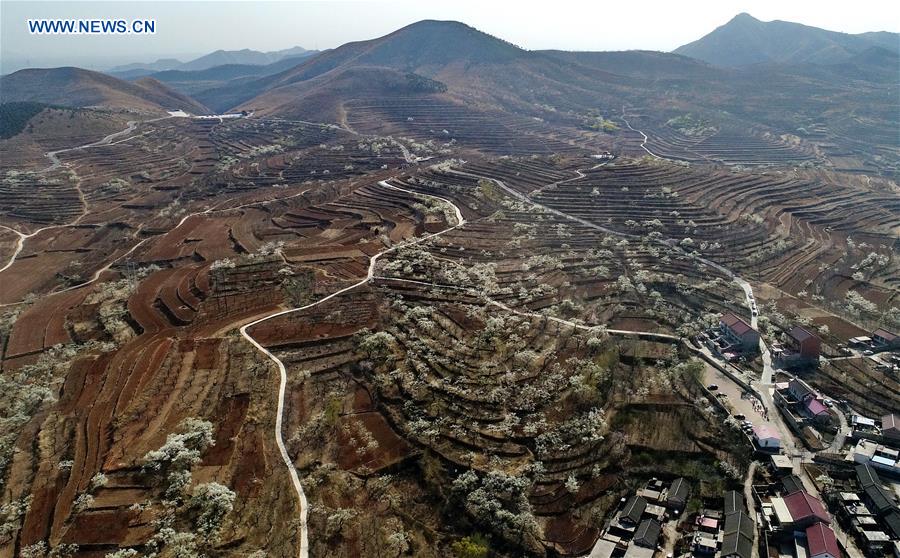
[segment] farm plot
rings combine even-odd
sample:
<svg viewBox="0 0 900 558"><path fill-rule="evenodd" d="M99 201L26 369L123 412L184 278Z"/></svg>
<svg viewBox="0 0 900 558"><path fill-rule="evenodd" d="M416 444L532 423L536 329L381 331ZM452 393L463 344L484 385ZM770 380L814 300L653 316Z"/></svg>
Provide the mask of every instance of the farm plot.
<svg viewBox="0 0 900 558"><path fill-rule="evenodd" d="M659 156L670 159L697 162L708 162L729 165L754 166L794 165L807 161L812 161L815 157L794 146L788 145L774 138L737 131L717 130L699 137L686 136L666 125L658 125L645 130L648 134L647 147Z"/></svg>
<svg viewBox="0 0 900 558"><path fill-rule="evenodd" d="M600 141L590 142L575 134L564 138L558 137L559 131L552 132L536 121L503 114L495 115L474 110L458 103L443 99L414 97L405 99L364 99L351 101L345 104L348 124L352 129L367 133L390 133L410 136L422 140L430 140L442 145L450 146L457 145L463 149L475 150L494 155L523 155L577 152L587 148L600 149Z"/></svg>
<svg viewBox="0 0 900 558"><path fill-rule="evenodd" d="M13 264L3 272L4 287L0 293L0 303L17 303L29 294L40 296L65 288L77 286L90 280L107 263L124 254L130 242L135 242L135 234L126 227L113 226L83 226L48 229L29 239Z"/></svg>
<svg viewBox="0 0 900 558"><path fill-rule="evenodd" d="M284 304L298 304L365 275L369 255L397 242L448 226L444 212L403 192L369 181L342 188L329 185L277 203L196 215L170 231L156 236L119 262L95 284L42 299L26 310L13 326L8 355L18 371L42 362L49 344L65 343L78 357L57 363L68 372L59 378L64 396L48 405L49 413L36 414L18 436L16 457L8 474L20 497L34 496L35 505L24 516L14 544L26 545L42 539L77 544L86 552L104 552L118 546L141 545L157 533L151 522L163 513L165 483L143 468L146 453L162 445L186 417L215 417L215 449L205 453L192 472L197 482L218 481L237 491L236 510L259 518L259 522L230 524L222 539L240 549L291 548L298 542L272 525L286 525L296 510L285 472L273 452L272 370L260 365L255 350L225 333ZM345 419L349 428L369 428L390 453L389 463L399 463L411 449L370 406L361 405L359 419ZM73 250L87 243L102 244L100 227L53 229L53 246ZM347 454L341 462L363 468L377 465L379 456ZM338 317L345 328L364 313L350 307ZM43 236L38 236L25 256L45 250ZM95 474L104 473L107 485L93 486ZM49 443L38 448L30 442L41 436ZM47 469L57 462L72 462L63 469ZM131 508L136 501L150 502L143 510ZM61 425L55 417L65 415L68 421ZM329 334L341 335L337 326Z"/></svg>
<svg viewBox="0 0 900 558"><path fill-rule="evenodd" d="M867 188L842 188L829 180L815 180L778 174L737 172L723 173L700 172L665 163L618 163L582 171L583 177L576 175L535 188L506 173L478 167L481 174L508 182L509 187L529 192L534 201L637 239L663 238L678 244L684 252L695 253L759 281L766 281L788 291L834 293L839 300L852 287L883 308L895 296L896 288L891 282L897 263L894 231L899 226L895 213L885 208L897 202ZM854 229L854 236L865 238L865 249L847 238L845 231ZM853 284L841 287L840 277L856 276Z"/></svg>
<svg viewBox="0 0 900 558"><path fill-rule="evenodd" d="M834 398L847 400L852 408L868 416L882 416L896 411L900 400L900 383L895 376L880 370L876 370L871 359L865 358L854 358L830 361L809 377L809 381Z"/></svg>

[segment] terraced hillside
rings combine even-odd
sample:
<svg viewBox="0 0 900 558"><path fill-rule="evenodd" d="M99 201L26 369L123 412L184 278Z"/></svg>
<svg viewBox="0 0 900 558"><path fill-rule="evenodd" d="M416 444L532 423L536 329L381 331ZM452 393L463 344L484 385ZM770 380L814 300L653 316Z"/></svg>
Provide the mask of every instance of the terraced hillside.
<svg viewBox="0 0 900 558"><path fill-rule="evenodd" d="M637 131L585 129L429 95L393 100L360 96L341 103L345 116L332 124L256 116L230 120L171 117L130 123L124 114L99 113L94 132L52 138L44 132L0 142L0 150L21 149L22 156L3 164L2 194L11 201L0 215L0 334L2 339L0 469L5 488L0 557L40 551L43 544L89 558L129 548L144 554L190 552L219 556L295 556L306 543L314 556L446 555L463 536L482 532L497 556L584 555L621 496L645 478L685 476L717 488L739 487L747 458L737 432L726 427L700 384L704 367L687 341L727 311L748 314L738 276L751 281L772 324L803 318L831 329L825 342L833 347L872 324L896 324L900 199L894 181L813 167L816 149L756 130L744 139L724 130L645 144L676 161L651 157ZM864 393L874 376L848 362L813 379L826 392L878 413L888 408L894 383L874 397ZM202 512L211 494L220 496L213 515ZM577 120L576 112L557 110L559 120Z"/></svg>

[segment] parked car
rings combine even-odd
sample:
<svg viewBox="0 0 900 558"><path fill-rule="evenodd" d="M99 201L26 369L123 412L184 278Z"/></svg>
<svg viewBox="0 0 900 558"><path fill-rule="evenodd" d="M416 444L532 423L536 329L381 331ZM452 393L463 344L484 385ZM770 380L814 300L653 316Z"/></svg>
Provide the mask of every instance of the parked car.
<svg viewBox="0 0 900 558"><path fill-rule="evenodd" d="M719 389L719 386L716 384L710 384L707 388L711 391L715 391Z"/></svg>
<svg viewBox="0 0 900 558"><path fill-rule="evenodd" d="M746 416L743 414L736 414L734 415L733 415L735 419L740 420L746 420Z"/></svg>
<svg viewBox="0 0 900 558"><path fill-rule="evenodd" d="M870 356L874 355L874 352L872 350L866 349L868 350L864 350L862 354L865 356Z"/></svg>

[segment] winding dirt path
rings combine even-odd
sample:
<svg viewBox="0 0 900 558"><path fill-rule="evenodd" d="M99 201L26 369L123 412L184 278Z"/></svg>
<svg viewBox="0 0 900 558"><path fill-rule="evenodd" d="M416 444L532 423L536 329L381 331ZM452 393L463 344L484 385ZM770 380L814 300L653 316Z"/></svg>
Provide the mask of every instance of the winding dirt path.
<svg viewBox="0 0 900 558"><path fill-rule="evenodd" d="M308 518L308 502L296 469L284 445L282 430L284 406L287 378L287 372L283 362L258 342L248 333L248 329L270 319L311 308L367 283L373 279L376 265L380 257L404 247L418 244L446 233L461 226L466 222L458 206L446 198L415 192L391 185L382 180L379 184L383 187L405 192L411 195L439 200L448 204L453 208L456 220L456 224L441 231L396 244L370 257L367 273L365 278L347 287L343 288L312 303L301 307L280 311L269 315L240 327L240 333L245 339L276 364L280 375L276 414L275 435L276 443L289 474L300 504L300 524L301 540L298 554L300 558L308 558L309 553Z"/></svg>
<svg viewBox="0 0 900 558"><path fill-rule="evenodd" d="M130 140L137 136L130 136L118 142L112 141L118 138L129 134L134 131L139 124L159 121L172 117L168 116L149 120L139 121L135 120L127 122L127 127L120 131L112 133L97 141L73 147L52 151L45 152L45 156L50 160L51 165L38 172L42 174L54 171L63 165L57 156L62 153L102 146L112 145ZM27 234L6 225L0 225L4 229L19 235L15 250L4 266L0 268L0 274L12 266L23 249L26 240L35 236L44 231L59 228L64 228L76 225L87 215L88 209L85 197L80 187L80 181L76 180L75 187L82 205L82 213L72 222L63 224L46 226Z"/></svg>
<svg viewBox="0 0 900 558"><path fill-rule="evenodd" d="M625 107L623 106L622 114L621 118L626 125L631 131L639 133L643 137L640 147L650 155L657 159L664 159L664 158L652 152L646 145L649 139L647 135L643 131L633 128L627 119L625 115Z"/></svg>

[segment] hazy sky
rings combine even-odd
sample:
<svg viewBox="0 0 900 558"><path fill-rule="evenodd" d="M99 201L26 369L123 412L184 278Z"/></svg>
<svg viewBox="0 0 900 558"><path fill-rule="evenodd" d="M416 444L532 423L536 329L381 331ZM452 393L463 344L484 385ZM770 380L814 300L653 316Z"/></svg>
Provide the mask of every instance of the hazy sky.
<svg viewBox="0 0 900 558"><path fill-rule="evenodd" d="M149 62L161 57L176 57L184 60L218 49L278 50L298 45L314 49L332 48L349 41L371 39L421 19L456 19L528 49L611 50L637 49L670 50L696 39L744 11L762 20L782 19L849 33L881 30L900 31L900 3L883 0L723 0L702 2L662 0L621 2L556 0L504 2L494 0L392 1L284 1L254 2L232 1L84 2L22 1L0 0L0 54L3 74L25 65L40 66L78 65L95 69L132 61ZM30 36L25 20L31 18L154 18L157 22L157 33L152 36Z"/></svg>

